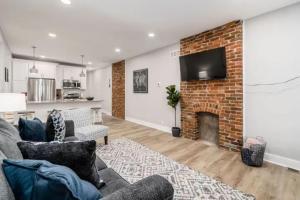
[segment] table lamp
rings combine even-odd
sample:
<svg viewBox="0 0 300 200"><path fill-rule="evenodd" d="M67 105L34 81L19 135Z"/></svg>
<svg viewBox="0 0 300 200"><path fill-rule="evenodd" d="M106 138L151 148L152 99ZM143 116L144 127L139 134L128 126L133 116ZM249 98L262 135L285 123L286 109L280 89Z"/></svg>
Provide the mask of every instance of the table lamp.
<svg viewBox="0 0 300 200"><path fill-rule="evenodd" d="M21 111L25 111L26 109L26 105L25 94L11 93L0 93L0 117L11 123L13 123L15 119L15 112Z"/></svg>

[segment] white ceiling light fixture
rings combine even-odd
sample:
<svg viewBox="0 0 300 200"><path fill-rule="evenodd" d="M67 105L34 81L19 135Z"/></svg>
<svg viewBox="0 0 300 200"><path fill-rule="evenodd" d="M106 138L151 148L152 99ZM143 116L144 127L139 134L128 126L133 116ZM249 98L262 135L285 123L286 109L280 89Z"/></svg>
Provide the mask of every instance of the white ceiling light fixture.
<svg viewBox="0 0 300 200"><path fill-rule="evenodd" d="M116 48L115 51L115 52L120 53L121 51L121 49L120 48Z"/></svg>
<svg viewBox="0 0 300 200"><path fill-rule="evenodd" d="M52 38L56 38L58 36L54 33L50 33L52 32L48 33L48 36Z"/></svg>
<svg viewBox="0 0 300 200"><path fill-rule="evenodd" d="M94 64L90 61L86 64L90 65Z"/></svg>
<svg viewBox="0 0 300 200"><path fill-rule="evenodd" d="M148 34L149 39L150 38L154 38L155 37L155 33L151 32L149 33Z"/></svg>
<svg viewBox="0 0 300 200"><path fill-rule="evenodd" d="M63 4L70 5L71 4L71 0L61 0L61 1Z"/></svg>
<svg viewBox="0 0 300 200"><path fill-rule="evenodd" d="M36 46L32 46L33 52L33 65L30 69L30 71L29 69L30 73L36 73L37 75L38 71L38 70L35 65L35 61L36 57L35 56Z"/></svg>
<svg viewBox="0 0 300 200"><path fill-rule="evenodd" d="M40 58L44 59L46 57L43 55L41 55Z"/></svg>
<svg viewBox="0 0 300 200"><path fill-rule="evenodd" d="M81 70L80 77L85 77L86 76L83 70L83 68L82 66L82 72ZM82 65L83 67L84 66L84 55L81 55L82 61Z"/></svg>

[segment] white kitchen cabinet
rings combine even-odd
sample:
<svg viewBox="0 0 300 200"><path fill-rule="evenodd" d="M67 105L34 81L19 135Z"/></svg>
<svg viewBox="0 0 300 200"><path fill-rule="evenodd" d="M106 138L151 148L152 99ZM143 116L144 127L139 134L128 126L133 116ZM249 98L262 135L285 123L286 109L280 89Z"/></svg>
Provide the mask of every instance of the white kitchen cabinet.
<svg viewBox="0 0 300 200"><path fill-rule="evenodd" d="M80 77L81 87L82 90L86 90L87 88L87 77L86 76L84 77ZM84 70L83 70L86 75L87 75L85 68Z"/></svg>
<svg viewBox="0 0 300 200"><path fill-rule="evenodd" d="M14 59L12 65L13 72L12 74L12 78L13 84L12 82L13 92L16 93L23 93L27 92L27 86L28 72L30 65L30 61L24 60Z"/></svg>
<svg viewBox="0 0 300 200"><path fill-rule="evenodd" d="M81 69L82 68L78 67L65 66L64 69L64 79L71 80L76 80L80 81L80 75Z"/></svg>
<svg viewBox="0 0 300 200"><path fill-rule="evenodd" d="M62 66L58 65L57 64L56 71L56 89L62 89L63 87L64 72L64 68Z"/></svg>
<svg viewBox="0 0 300 200"><path fill-rule="evenodd" d="M86 90L87 88L86 79L84 76L83 79L82 77L80 81L81 83L81 90Z"/></svg>
<svg viewBox="0 0 300 200"><path fill-rule="evenodd" d="M63 79L68 80L74 80L72 69L72 67L66 66L64 66L63 69Z"/></svg>
<svg viewBox="0 0 300 200"><path fill-rule="evenodd" d="M28 73L30 64L30 61L14 59L13 62L13 80L16 81L26 81L28 77Z"/></svg>
<svg viewBox="0 0 300 200"><path fill-rule="evenodd" d="M30 69L33 65L33 61L29 60L15 59L13 61L13 92L20 93L27 92L27 84L28 78L46 78L55 79L56 77L56 65L58 64L53 63L41 62L37 62L35 63L37 70L38 68L38 73L30 73Z"/></svg>
<svg viewBox="0 0 300 200"><path fill-rule="evenodd" d="M13 92L16 93L26 93L27 91L27 80L21 81L23 80L14 80L13 83Z"/></svg>
<svg viewBox="0 0 300 200"><path fill-rule="evenodd" d="M0 37L0 92L11 92L12 80L11 76L12 72L12 63L11 54L8 48L4 42L1 42L1 35ZM5 69L8 70L8 76L9 74L8 81L9 82L6 82L5 77Z"/></svg>
<svg viewBox="0 0 300 200"><path fill-rule="evenodd" d="M38 73L30 73L30 70L29 73L29 77L34 78L44 78L55 79L56 77L56 65L58 64L53 63L41 62L37 62L35 63L37 70L38 68ZM30 69L32 66L31 64Z"/></svg>
<svg viewBox="0 0 300 200"><path fill-rule="evenodd" d="M83 70L86 75L86 69L81 68L81 67L64 66L63 69L63 79L70 80L77 80L81 82L81 88L82 90L86 90L86 77L80 77L80 74L82 70L83 69Z"/></svg>

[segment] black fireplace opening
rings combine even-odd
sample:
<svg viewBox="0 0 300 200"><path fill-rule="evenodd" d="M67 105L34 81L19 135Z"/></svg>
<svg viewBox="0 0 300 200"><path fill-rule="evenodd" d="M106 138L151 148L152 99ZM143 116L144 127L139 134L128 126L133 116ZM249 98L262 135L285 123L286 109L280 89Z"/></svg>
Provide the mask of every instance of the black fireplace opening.
<svg viewBox="0 0 300 200"><path fill-rule="evenodd" d="M219 145L219 116L215 114L206 112L202 112L198 113L198 121L199 129L200 139L216 145Z"/></svg>

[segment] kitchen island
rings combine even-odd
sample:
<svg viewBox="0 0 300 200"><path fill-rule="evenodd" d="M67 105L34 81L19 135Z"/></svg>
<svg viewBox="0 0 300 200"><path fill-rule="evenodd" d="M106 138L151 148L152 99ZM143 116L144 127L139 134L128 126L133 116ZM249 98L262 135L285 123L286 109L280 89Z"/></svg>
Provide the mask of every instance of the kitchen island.
<svg viewBox="0 0 300 200"><path fill-rule="evenodd" d="M45 122L47 119L48 113L54 109L61 110L71 109L82 108L86 108L101 107L103 100L99 100L95 99L90 101L85 99L78 99L74 100L59 100L53 101L33 102L27 102L27 110L29 111L33 111L35 112L34 116L39 118L40 119Z"/></svg>

